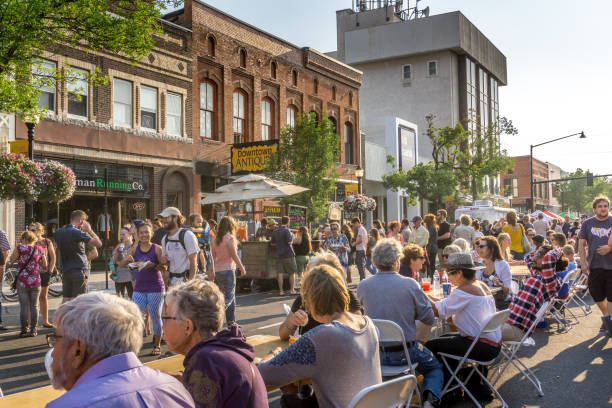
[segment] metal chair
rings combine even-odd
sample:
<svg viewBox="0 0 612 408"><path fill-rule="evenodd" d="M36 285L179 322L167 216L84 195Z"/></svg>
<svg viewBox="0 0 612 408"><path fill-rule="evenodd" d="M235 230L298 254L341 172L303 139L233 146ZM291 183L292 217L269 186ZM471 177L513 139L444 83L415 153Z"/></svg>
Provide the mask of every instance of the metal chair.
<svg viewBox="0 0 612 408"><path fill-rule="evenodd" d="M570 302L581 308L585 316L593 312L591 306L586 303L584 299L588 294L588 287L587 283L588 279L588 275L581 274L570 288L570 291L574 293L570 301ZM585 291L582 297L577 293L580 291Z"/></svg>
<svg viewBox="0 0 612 408"><path fill-rule="evenodd" d="M415 375L406 375L386 382L368 387L364 389L354 396L347 408L395 407L403 407L409 404L417 387L417 381Z"/></svg>
<svg viewBox="0 0 612 408"><path fill-rule="evenodd" d="M396 323L390 320L372 319L373 322L377 329L379 337L379 343L395 343L400 344L403 346L407 361L407 364L399 366L381 365L382 377L392 377L409 373L415 375L416 375L415 370L419 363L413 365L410 360L408 349L402 328Z"/></svg>
<svg viewBox="0 0 612 408"><path fill-rule="evenodd" d="M544 317L546 313L551 306L551 302L546 301L540 308L536 314L536 317L529 329L519 341L504 341L502 344L501 355L501 359L498 364L497 369L497 376L494 375L491 382L495 385L499 380L509 365L510 364L514 365L534 386L540 396L544 396L541 383L540 381L530 368L527 367L516 355L519 349L523 346L531 347L537 345L531 336L537 325Z"/></svg>
<svg viewBox="0 0 612 408"><path fill-rule="evenodd" d="M563 279L560 287L567 285L568 289L568 295L563 299L556 297L552 303L551 301L550 314L562 328L562 332L567 332L575 325L579 323L578 319L572 311L566 307L574 293L568 288L571 288L580 273L577 269L567 273ZM564 311L568 311L572 318L571 320L566 319Z"/></svg>
<svg viewBox="0 0 612 408"><path fill-rule="evenodd" d="M491 366L498 358L488 361L482 361L471 359L468 357L474 347L482 335L500 330L504 323L507 319L510 312L509 310L504 310L493 314L485 321L481 328L479 335L475 338L466 352L463 356L459 356L447 353L438 353L441 358L443 363L451 374L451 377L443 389L441 394L443 395L460 387L470 397L477 407L482 408L478 401L467 388L465 385L474 373L475 371L495 394L502 403L503 408L509 407L496 389L478 369L478 366ZM458 373L464 366L471 367L471 371L466 378L464 384L457 376ZM453 370L448 362L449 359L458 361L457 367ZM458 383L452 387L453 382Z"/></svg>

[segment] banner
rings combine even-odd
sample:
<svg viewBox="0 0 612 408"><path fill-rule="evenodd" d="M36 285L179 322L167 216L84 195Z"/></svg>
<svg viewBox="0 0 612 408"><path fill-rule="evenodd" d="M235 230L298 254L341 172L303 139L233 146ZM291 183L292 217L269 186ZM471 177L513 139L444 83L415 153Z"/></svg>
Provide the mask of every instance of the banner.
<svg viewBox="0 0 612 408"><path fill-rule="evenodd" d="M261 172L264 168L267 161L273 153L277 152L278 146L278 141L262 141L258 142L254 142L238 144L234 144L231 149L231 174L254 173Z"/></svg>
<svg viewBox="0 0 612 408"><path fill-rule="evenodd" d="M347 196L355 194L358 194L358 184L345 184L345 195Z"/></svg>

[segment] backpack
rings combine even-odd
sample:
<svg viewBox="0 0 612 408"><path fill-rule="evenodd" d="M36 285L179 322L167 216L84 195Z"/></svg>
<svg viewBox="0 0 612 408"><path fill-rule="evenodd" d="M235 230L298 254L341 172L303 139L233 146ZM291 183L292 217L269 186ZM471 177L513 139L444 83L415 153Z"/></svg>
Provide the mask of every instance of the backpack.
<svg viewBox="0 0 612 408"><path fill-rule="evenodd" d="M187 252L185 243L184 242L185 233L187 232L187 228L180 228L179 231L178 240L170 239L168 237L169 233L167 232L162 238L162 242L165 237L165 241L164 246L169 242L179 242L185 251L186 252Z"/></svg>

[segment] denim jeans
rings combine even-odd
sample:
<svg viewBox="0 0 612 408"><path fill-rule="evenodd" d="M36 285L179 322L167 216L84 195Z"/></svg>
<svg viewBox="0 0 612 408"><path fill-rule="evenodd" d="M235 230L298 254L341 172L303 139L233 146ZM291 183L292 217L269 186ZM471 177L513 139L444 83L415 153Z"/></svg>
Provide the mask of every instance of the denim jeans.
<svg viewBox="0 0 612 408"><path fill-rule="evenodd" d="M366 269L373 275L375 275L377 273L377 269L373 264L371 256L367 257L366 258Z"/></svg>
<svg viewBox="0 0 612 408"><path fill-rule="evenodd" d="M514 260L523 260L525 256L525 253L523 252L519 252L513 251L511 250L510 252Z"/></svg>
<svg viewBox="0 0 612 408"><path fill-rule="evenodd" d="M365 251L363 250L357 250L355 253L355 262L359 273L360 279L361 280L365 279L365 268L366 260Z"/></svg>
<svg viewBox="0 0 612 408"><path fill-rule="evenodd" d="M441 396L442 388L444 384L444 376L443 367L430 350L416 340L408 350L412 364L418 363L418 367L416 368L416 372L424 376L423 389L429 391L439 399ZM381 364L388 365L404 365L408 363L405 357L404 352L396 351L391 352L381 351Z"/></svg>
<svg viewBox="0 0 612 408"><path fill-rule="evenodd" d="M215 273L215 282L218 286L223 294L225 299L225 307L226 323L228 326L235 321L235 294L236 278L233 270L227 270L223 271L219 271Z"/></svg>
<svg viewBox="0 0 612 408"><path fill-rule="evenodd" d="M30 330L37 328L39 308L39 296L41 291L41 287L26 288L18 284L17 289L20 307L20 316L21 330L24 331L27 329L28 319L28 308L30 313Z"/></svg>

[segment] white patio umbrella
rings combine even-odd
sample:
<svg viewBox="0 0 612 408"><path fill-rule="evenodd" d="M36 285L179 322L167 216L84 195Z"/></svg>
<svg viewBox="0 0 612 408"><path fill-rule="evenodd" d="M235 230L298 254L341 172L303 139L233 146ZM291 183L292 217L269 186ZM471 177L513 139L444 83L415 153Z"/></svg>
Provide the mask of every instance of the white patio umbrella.
<svg viewBox="0 0 612 408"><path fill-rule="evenodd" d="M231 183L220 187L213 193L209 193L201 200L201 204L211 204L232 201L245 201L268 198L281 198L301 193L309 189L285 182L274 180L264 176L255 174L249 174L235 180Z"/></svg>

